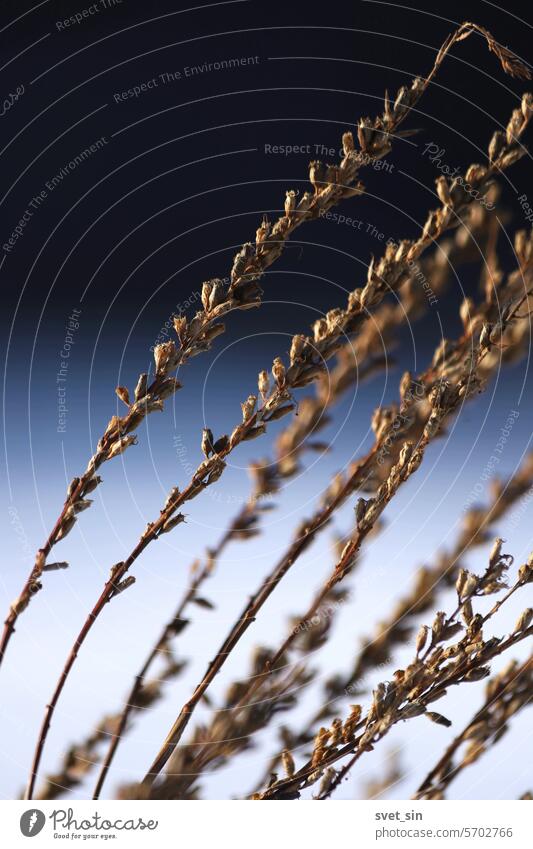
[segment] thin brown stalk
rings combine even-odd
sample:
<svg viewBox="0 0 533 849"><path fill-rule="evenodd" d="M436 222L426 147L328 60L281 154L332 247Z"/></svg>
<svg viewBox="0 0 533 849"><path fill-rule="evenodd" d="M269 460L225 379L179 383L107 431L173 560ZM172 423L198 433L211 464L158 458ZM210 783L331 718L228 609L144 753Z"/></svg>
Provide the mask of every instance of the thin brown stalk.
<svg viewBox="0 0 533 849"><path fill-rule="evenodd" d="M482 577L464 574L457 586L460 604L450 616L438 611L432 624L430 645L422 655L428 631L421 632L417 637L415 658L407 668L395 672L392 681L378 685L374 691L372 705L363 719L360 706L352 706L351 714L341 726L342 733L332 740L332 731L324 728L319 731L311 758L289 778L277 782L253 798L268 799L297 798L302 790L324 777L317 799L326 799L334 792L358 760L384 738L396 723L424 715L435 723L448 726L450 722L446 717L430 709L434 702L445 696L449 687L478 681L490 675L490 663L523 640L533 636L533 627L524 619L518 622L512 634L506 637L484 638L483 627L514 594L533 580L533 555L519 569L514 584L485 615L474 613L472 607L477 598L499 592L506 587L506 577L513 558L501 553L502 541L497 539L490 556L488 566ZM338 773L330 769L334 763L351 754L351 757ZM445 645L459 634L460 638L457 642ZM457 619L460 611L462 620Z"/></svg>
<svg viewBox="0 0 533 849"><path fill-rule="evenodd" d="M361 639L362 648L358 651L350 672L345 675L337 675L325 683L324 692L325 703L298 732L291 732L287 727L283 731L283 745L288 746L294 751L311 741L318 725L331 717L340 698L349 696L356 697L364 690L362 681L368 672L390 661L395 648L411 638L414 626L419 616L433 608L441 591L454 585L465 555L475 547L483 545L495 531L495 524L505 516L523 495L531 489L533 482L533 454L529 454L515 474L506 481L495 479L490 483L491 497L487 505L471 507L464 516L458 538L450 550L442 552L438 555L433 565L422 567L416 574L409 590L395 605L389 616L379 622L373 634ZM280 762L280 753L272 757L257 787L263 787Z"/></svg>
<svg viewBox="0 0 533 849"><path fill-rule="evenodd" d="M361 194L365 189L358 179L360 168L384 157L391 149L392 141L398 129L425 92L451 48L475 32L481 35L498 58L504 71L514 77L530 79L530 71L508 49L499 44L487 30L471 22L465 22L443 43L428 77L415 79L409 88L403 85L392 104L386 95L384 112L380 117L359 119L357 132L360 150L356 152L352 133L343 135L343 157L338 165L327 166L320 162L311 162L309 175L314 193L305 192L297 204L295 191L287 192L283 214L273 226L266 218L257 230L255 244L246 243L235 257L227 290L220 279L206 281L202 287L203 309L189 323L183 315L174 320L179 343L167 342L155 347L155 377L149 385L147 374L141 374L134 393L134 401L130 404L130 392L124 387L116 387L117 396L129 407L125 416L112 416L84 473L72 480L63 507L49 536L37 553L33 567L17 599L11 604L0 640L0 666L19 617L42 587L43 574L54 565L46 562L53 547L70 532L79 514L92 504L87 497L102 481L97 472L103 463L122 453L136 441L135 432L148 413L164 409L164 401L182 387L171 374L192 357L210 348L213 339L226 329L219 318L233 310L251 308L260 304L261 290L257 281L280 255L293 232L305 221L313 220L346 198ZM515 147L520 134L520 113L517 109L512 130ZM477 165L478 172L473 176L476 189L482 167ZM511 163L501 160L501 168ZM514 150L510 159L519 154ZM531 109L531 98L526 107Z"/></svg>
<svg viewBox="0 0 533 849"><path fill-rule="evenodd" d="M134 711L146 706L146 702L141 698L147 674L153 663L162 651L166 651L170 640L184 629L187 623L183 616L187 607L198 599L198 590L203 583L212 573L215 564L229 543L244 532L249 531L257 519L260 508L253 498L241 509L229 528L222 536L217 546L210 552L203 567L195 573L188 589L171 619L164 627L158 640L147 656L143 665L135 678L120 716L116 731L111 740L100 770L93 795L93 799L98 799L107 775L131 715Z"/></svg>
<svg viewBox="0 0 533 849"><path fill-rule="evenodd" d="M292 411L294 407L291 392L316 380L325 368L325 364L341 347L341 338L357 331L367 318L369 309L378 305L390 291L396 290L409 276L410 264L447 230L474 201L473 195L465 191L456 180L449 186L445 178L439 178L436 183L443 206L429 215L421 235L416 241L405 240L398 245L389 243L383 258L369 267L365 287L350 294L346 308L330 310L325 318L314 322L312 337L295 336L291 345L290 364L288 370L279 357L274 360L272 370L275 386L271 391L268 375L264 371L259 374L258 388L264 403L256 409L257 397L252 395L243 404L243 422L235 427L231 435L224 435L215 441L211 430L204 429L202 448L206 458L193 475L187 487L181 493L176 487L172 490L157 520L149 524L135 547L126 559L112 567L111 575L73 645L45 713L36 748L26 795L31 798L44 745L55 708L80 648L98 617L112 598L135 581L134 577L125 577L129 569L150 543L182 522L185 517L177 509L220 479L225 467L225 458L242 442L262 435L266 430L267 423ZM493 174L520 159L524 152L517 142L531 118L531 109L525 108L518 114L516 109L509 124L508 142L500 146L498 153L488 167L475 166L476 171L468 177L470 185L484 193ZM165 343L165 351L156 354L159 369L166 373L176 354L174 343ZM522 101L528 105L532 96L526 95Z"/></svg>
<svg viewBox="0 0 533 849"><path fill-rule="evenodd" d="M406 321L420 318L428 309L428 299L412 275L400 288L398 304L384 304L356 337L338 352L336 365L326 375L318 377L315 395L306 397L299 405L298 414L277 438L274 458L252 463L250 468L253 479L252 504L278 490L281 481L297 473L301 454L310 448L321 449L321 443L309 443L308 437L313 436L327 423L329 411L355 383L359 383L388 361L381 354L384 344L388 351L394 344L398 326ZM120 738L127 729L128 713L141 707L137 692L134 703L130 693L122 712L105 716L91 733L79 743L69 746L59 772L48 776L38 798L56 798L60 791L75 786L97 764L99 747L107 740L111 740L107 771L113 759ZM483 240L488 214L484 207L478 206L468 210L468 222L456 231L453 237L420 263L426 278L431 280L432 293L441 294L448 280L450 268L476 256L473 246ZM142 707L153 702L162 695L161 680L176 674L176 663L168 663L157 681L142 684ZM211 575L215 560L221 553L223 546L220 542L210 554L206 565L195 574L194 583L196 590ZM148 657L156 659L161 641L173 626L174 616L164 629ZM144 664L136 679L145 679L151 663ZM230 527L236 528L244 517L240 512ZM250 510L245 508L246 522L252 519ZM101 792L101 782L95 793ZM223 540L230 541L225 533Z"/></svg>
<svg viewBox="0 0 533 849"><path fill-rule="evenodd" d="M433 366L415 383L424 388L430 407L430 412L417 445L405 444L400 452L398 461L376 493L376 497L366 501L360 498L356 512L357 531L345 547L343 554L332 574L315 598L300 624L310 621L332 590L352 569L363 541L373 528L382 512L400 486L418 469L427 446L447 417L457 409L464 399L481 388L477 372L492 346L485 325L474 346L475 323L471 321L460 346L447 360L444 373L448 382L444 384L437 368ZM294 553L291 548L287 560L281 561L274 573L247 604L240 618L230 632L191 697L181 710L166 739L143 781L143 789L149 788L168 761L182 737L196 706L225 662L229 654L255 618L259 610L292 564ZM279 664L299 630L295 628L266 664L266 673ZM375 424L379 438L389 437L395 423L384 418ZM404 389L402 403L404 413L414 404L414 397L406 395L412 384L410 379ZM362 465L363 470L374 461L380 446L378 440ZM516 303L512 309L508 309L501 328L502 333L511 322L517 307ZM255 690L261 685L261 678L255 681ZM463 361L470 348L470 360ZM338 497L346 494L343 486Z"/></svg>
<svg viewBox="0 0 533 849"><path fill-rule="evenodd" d="M444 799L446 789L464 769L478 760L487 750L501 739L508 729L510 719L521 710L531 705L533 698L533 654L521 664L514 660L501 672L490 680L486 688L486 699L481 707L463 729L448 746L441 757L422 782L413 798L420 799ZM468 744L464 753L456 762L456 756L463 744Z"/></svg>

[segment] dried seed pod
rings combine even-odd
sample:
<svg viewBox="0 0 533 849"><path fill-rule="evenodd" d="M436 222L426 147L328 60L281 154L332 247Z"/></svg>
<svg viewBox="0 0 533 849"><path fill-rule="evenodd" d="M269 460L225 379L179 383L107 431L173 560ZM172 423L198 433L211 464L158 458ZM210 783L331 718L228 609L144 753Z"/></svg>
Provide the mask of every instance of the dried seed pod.
<svg viewBox="0 0 533 849"><path fill-rule="evenodd" d="M67 500L71 499L72 496L75 491L79 485L80 479L79 477L74 477L76 478L73 478L68 487L67 492Z"/></svg>
<svg viewBox="0 0 533 849"><path fill-rule="evenodd" d="M268 373L266 370L262 370L258 376L258 389L263 401L266 401L269 391L270 383Z"/></svg>
<svg viewBox="0 0 533 849"><path fill-rule="evenodd" d="M462 591L462 598L466 599L471 597L475 593L478 586L479 580L476 576L471 573L467 573L467 577L465 579Z"/></svg>
<svg viewBox="0 0 533 849"><path fill-rule="evenodd" d="M471 297L465 297L462 302L459 312L462 323L465 330L469 328L472 318L475 314L475 305Z"/></svg>
<svg viewBox="0 0 533 849"><path fill-rule="evenodd" d="M441 175L435 181L437 193L439 199L444 206L452 206L453 204L448 183L445 177Z"/></svg>
<svg viewBox="0 0 533 849"><path fill-rule="evenodd" d="M343 152L346 157L355 150L355 145L353 136L352 132L348 131L342 134L342 140Z"/></svg>
<svg viewBox="0 0 533 849"><path fill-rule="evenodd" d="M358 498L355 508L355 513L356 523L358 527L363 520L365 516L368 503L364 498Z"/></svg>
<svg viewBox="0 0 533 849"><path fill-rule="evenodd" d="M187 317L180 315L173 317L173 322L176 333L179 339L181 344L183 345L186 338L187 332Z"/></svg>
<svg viewBox="0 0 533 849"><path fill-rule="evenodd" d="M157 408L152 405L157 404L174 394L182 387L182 385L175 376L164 380L160 387L158 392L159 398L151 404L148 404L150 411ZM158 408L162 409L162 407Z"/></svg>
<svg viewBox="0 0 533 849"><path fill-rule="evenodd" d="M68 562L62 561L63 562L45 563L43 567L42 567L44 572L61 570L68 568L69 565Z"/></svg>
<svg viewBox="0 0 533 849"><path fill-rule="evenodd" d="M253 395L250 395L245 402L241 403L243 423L247 421L254 413L257 401L257 396Z"/></svg>
<svg viewBox="0 0 533 849"><path fill-rule="evenodd" d="M464 680L471 682L477 682L490 675L490 667L479 667L471 670L464 676Z"/></svg>
<svg viewBox="0 0 533 849"><path fill-rule="evenodd" d="M415 701L405 706L401 711L399 715L401 719L406 719L415 718L425 713L426 713L426 706L419 702Z"/></svg>
<svg viewBox="0 0 533 849"><path fill-rule="evenodd" d="M115 392L119 399L123 401L126 406L130 407L130 399L129 392L127 388L123 386L116 386Z"/></svg>
<svg viewBox="0 0 533 849"><path fill-rule="evenodd" d="M533 608L528 608L524 610L517 620L513 633L518 633L527 630L533 620Z"/></svg>
<svg viewBox="0 0 533 849"><path fill-rule="evenodd" d="M231 282L234 283L243 275L249 263L255 252L252 244L248 242L244 244L239 252L235 255L231 275Z"/></svg>
<svg viewBox="0 0 533 849"><path fill-rule="evenodd" d="M360 722L362 714L362 709L361 705L355 704L350 705L351 711L343 726L343 739L346 743L351 739L359 722Z"/></svg>
<svg viewBox="0 0 533 849"><path fill-rule="evenodd" d="M455 585L456 591L459 599L461 599L466 581L468 576L468 572L464 568L460 568L458 574Z"/></svg>
<svg viewBox="0 0 533 849"><path fill-rule="evenodd" d="M179 512L176 516L169 519L164 523L162 528L159 533L159 535L170 532L177 526L185 521L185 516Z"/></svg>
<svg viewBox="0 0 533 849"><path fill-rule="evenodd" d="M282 388L285 382L285 377L286 373L285 368L282 361L279 357L276 357L273 362L272 370L272 374L276 383L278 388Z"/></svg>
<svg viewBox="0 0 533 849"><path fill-rule="evenodd" d="M229 438L227 435L223 435L214 443L213 448L213 453L217 455L225 451L229 446Z"/></svg>
<svg viewBox="0 0 533 849"><path fill-rule="evenodd" d="M432 629L434 642L439 642L442 638L445 624L446 616L444 612L440 611L436 613L435 618L433 622Z"/></svg>
<svg viewBox="0 0 533 849"><path fill-rule="evenodd" d="M118 456L124 452L128 447L137 443L137 436L126 436L114 441L108 450L107 455L107 460L109 460L116 456Z"/></svg>
<svg viewBox="0 0 533 849"><path fill-rule="evenodd" d="M205 342L211 342L220 335L225 332L225 324L221 322L222 323L213 324L206 328L203 332L202 337Z"/></svg>
<svg viewBox="0 0 533 849"><path fill-rule="evenodd" d="M205 281L202 285L201 295L201 299L205 312L209 312L209 304L211 293L213 287L211 281Z"/></svg>
<svg viewBox="0 0 533 849"><path fill-rule="evenodd" d="M314 342L317 344L326 338L328 334L328 324L326 318L320 318L314 322L313 327Z"/></svg>
<svg viewBox="0 0 533 849"><path fill-rule="evenodd" d="M493 135L488 148L488 155L490 163L494 163L506 148L506 136L504 132L500 131L496 131Z"/></svg>
<svg viewBox="0 0 533 849"><path fill-rule="evenodd" d="M135 401L138 401L142 398L144 398L147 392L147 381L148 377L146 373L140 373L134 392Z"/></svg>
<svg viewBox="0 0 533 849"><path fill-rule="evenodd" d="M501 557L501 552L504 539L497 537L494 543L489 556L489 567L493 567L497 564Z"/></svg>
<svg viewBox="0 0 533 849"><path fill-rule="evenodd" d="M154 351L154 358L156 370L157 373L164 373L170 366L174 364L174 359L176 355L176 347L173 341L169 341L155 346Z"/></svg>
<svg viewBox="0 0 533 849"><path fill-rule="evenodd" d="M452 723L449 719L439 713L430 711L426 711L425 716L433 722L439 725L446 727L451 727Z"/></svg>
<svg viewBox="0 0 533 849"><path fill-rule="evenodd" d="M326 169L324 165L321 161L315 160L310 162L309 169L309 179L317 194L324 186L324 182L326 175Z"/></svg>
<svg viewBox="0 0 533 849"><path fill-rule="evenodd" d="M211 281L212 286L209 301L209 310L211 311L224 302L226 296L224 283L221 279L216 278Z"/></svg>
<svg viewBox="0 0 533 849"><path fill-rule="evenodd" d="M93 504L92 500L88 499L79 499L72 505L75 514L82 512L87 509Z"/></svg>
<svg viewBox="0 0 533 849"><path fill-rule="evenodd" d="M331 736L330 739L330 746L337 746L341 742L342 738L342 730L343 724L341 718L335 718L332 723L330 731Z"/></svg>
<svg viewBox="0 0 533 849"><path fill-rule="evenodd" d="M286 192L286 196L284 206L285 215L289 218L291 217L295 209L296 205L296 193L293 189Z"/></svg>
<svg viewBox="0 0 533 849"><path fill-rule="evenodd" d="M336 770L332 767L328 767L325 772L322 778L321 782L319 786L319 797L327 793L334 781L337 775Z"/></svg>
<svg viewBox="0 0 533 849"><path fill-rule="evenodd" d="M213 436L212 431L208 428L204 428L202 432L201 450L206 458L210 458L209 457L213 451Z"/></svg>
<svg viewBox="0 0 533 849"><path fill-rule="evenodd" d="M294 403L290 403L285 405L278 407L270 414L264 417L264 421L267 422L278 420L291 412L295 409L296 405ZM306 446L310 449L312 449L311 443Z"/></svg>
<svg viewBox="0 0 533 849"><path fill-rule="evenodd" d="M463 603L461 611L463 619L466 625L469 626L472 621L474 615L473 612L472 605L471 601L468 599Z"/></svg>
<svg viewBox="0 0 533 849"><path fill-rule="evenodd" d="M490 337L492 330L492 326L489 322L485 322L482 327L479 339L479 343L481 348L490 350L491 346Z"/></svg>
<svg viewBox="0 0 533 849"><path fill-rule="evenodd" d="M421 625L416 640L415 646L417 654L420 653L426 644L429 631L429 627L425 625Z"/></svg>
<svg viewBox="0 0 533 849"><path fill-rule="evenodd" d="M176 502L180 495L180 491L179 487L173 487L170 491L168 495L164 504L164 510L167 510L170 505Z"/></svg>
<svg viewBox="0 0 533 849"><path fill-rule="evenodd" d="M131 586L136 582L136 577L129 575L125 579L115 586L113 592L113 596L119 595L121 593Z"/></svg>
<svg viewBox="0 0 533 849"><path fill-rule="evenodd" d="M266 431L266 425L262 423L252 428L246 433L242 439L243 442L252 440L265 433Z"/></svg>
<svg viewBox="0 0 533 849"><path fill-rule="evenodd" d="M296 362L300 362L302 352L305 346L306 340L302 334L298 334L293 337L291 345L290 354L290 362L293 366Z"/></svg>
<svg viewBox="0 0 533 849"><path fill-rule="evenodd" d="M74 514L74 511L70 512L70 508L66 515L57 533L56 537L56 541L64 539L71 530L76 522L76 518Z"/></svg>
<svg viewBox="0 0 533 849"><path fill-rule="evenodd" d="M292 754L285 748L282 753L282 761L286 774L289 778L293 776L295 771L295 763Z"/></svg>
<svg viewBox="0 0 533 849"><path fill-rule="evenodd" d="M269 235L271 227L270 221L266 215L264 215L260 227L256 231L256 244L259 245L264 242L267 236Z"/></svg>

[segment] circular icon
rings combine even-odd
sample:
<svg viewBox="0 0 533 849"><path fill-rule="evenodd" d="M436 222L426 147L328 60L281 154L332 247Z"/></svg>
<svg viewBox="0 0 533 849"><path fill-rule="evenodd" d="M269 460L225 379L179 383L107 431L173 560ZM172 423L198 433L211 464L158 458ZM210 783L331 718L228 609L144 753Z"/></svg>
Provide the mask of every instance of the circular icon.
<svg viewBox="0 0 533 849"><path fill-rule="evenodd" d="M23 835L27 837L33 837L40 833L45 824L46 818L44 813L37 809L30 809L23 813L20 819L20 829Z"/></svg>

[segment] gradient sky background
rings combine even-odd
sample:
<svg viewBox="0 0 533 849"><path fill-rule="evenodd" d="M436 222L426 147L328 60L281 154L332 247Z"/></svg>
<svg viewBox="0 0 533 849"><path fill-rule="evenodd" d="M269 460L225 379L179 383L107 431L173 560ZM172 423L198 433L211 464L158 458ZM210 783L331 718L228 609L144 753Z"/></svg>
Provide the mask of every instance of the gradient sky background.
<svg viewBox="0 0 533 849"><path fill-rule="evenodd" d="M287 187L304 190L315 145L339 149L341 132L382 108L382 95L430 68L435 52L455 23L467 18L484 24L527 61L531 24L518 18L523 4L506 2L506 12L487 2L446 3L447 19L426 10L376 2L339 3L314 12L304 3L238 2L203 4L180 14L172 2L124 1L64 30L56 25L84 4L4 2L0 16L1 100L23 85L25 91L2 116L1 239L4 245L33 198L83 149L103 137L102 148L48 191L11 252L0 250L3 309L0 316L4 362L3 545L0 597L4 610L15 597L63 502L66 483L83 468L110 416L119 410L113 387L135 384L138 373L151 367L150 349L168 318L197 293L202 280L228 273L235 250L254 233L262 214L279 210ZM364 222L359 229L325 220L303 227L265 279L262 309L232 315L210 355L196 358L179 375L185 385L163 415L152 416L141 430L138 446L104 467L94 504L55 553L72 568L46 576L45 589L21 618L0 677L0 796L15 797L24 784L42 712L70 645L112 566L129 551L174 484L183 485L200 460L200 432L205 423L220 435L239 421L241 401L254 389L257 372L289 348L291 333L300 332L364 280L367 263L389 236L413 236L434 204L435 167L421 154L426 143L438 143L451 167L481 160L494 128L505 125L525 86L501 74L480 39L472 39L451 55L408 125L422 130L409 142L399 140L389 158L391 171L366 171L367 196L347 202L341 211ZM446 296L411 330L403 331L388 369L347 395L324 435L333 444L328 455L306 455L306 470L283 488L257 539L229 547L206 591L217 610L200 611L179 645L188 670L167 688L168 698L139 721L119 750L106 790L142 774L181 705L242 604L285 547L297 518L309 514L332 474L369 447L369 419L375 406L395 398L401 371L423 369L440 336L457 333L457 309L465 292L476 292L477 270L459 269ZM422 562L431 562L439 547L453 544L465 503L480 480L511 410L519 412L496 470L504 476L513 472L530 446L532 411L529 362L504 370L483 397L463 409L449 436L431 446L423 466L386 512L386 529L369 544L329 645L314 660L324 676L348 664L358 641L388 609ZM137 585L114 602L86 642L56 714L43 761L43 771L54 768L67 742L79 738L105 711L117 709L150 643L186 585L188 564L217 539L249 490L246 463L267 453L269 439L246 444L233 454L223 481L188 507L188 523L150 547L136 566ZM304 607L332 565L331 532L327 530L288 575L211 690L216 703L226 684L245 671L251 648L260 643L277 645L290 614ZM455 723L449 730L418 720L396 729L338 795L353 799L393 745L399 745L407 778L391 793L407 799L443 747L483 698L481 687L466 694L452 694L445 712ZM515 798L531 787L533 746L529 715L524 710L503 743L451 786L453 798ZM261 737L263 745L205 781L205 798L229 797L249 790L274 747L274 726ZM533 193L529 156L501 182L509 214L501 235L525 225L517 196ZM57 378L68 319L74 309L81 311L68 364L66 431L58 434ZM498 529L518 561L531 551L532 501L512 528L508 520ZM245 67L185 76L185 68L236 57L258 57ZM295 726L316 707L320 691L314 686L304 706L281 719ZM115 95L155 78L159 85L126 102L116 102ZM265 146L310 144L312 153L274 154ZM349 531L353 516L351 503L336 516L335 529ZM509 627L525 604L523 596L500 620ZM472 568L483 569L485 548L469 558ZM183 78L163 84L158 75L178 70ZM391 670L410 657L398 652Z"/></svg>

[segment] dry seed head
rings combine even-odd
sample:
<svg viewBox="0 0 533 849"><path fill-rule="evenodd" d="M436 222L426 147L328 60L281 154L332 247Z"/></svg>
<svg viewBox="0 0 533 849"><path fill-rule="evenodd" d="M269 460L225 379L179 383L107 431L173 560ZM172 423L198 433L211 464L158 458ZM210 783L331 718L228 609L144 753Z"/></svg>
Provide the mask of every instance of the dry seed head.
<svg viewBox="0 0 533 849"><path fill-rule="evenodd" d="M518 633L527 630L533 620L533 608L528 608L524 610L517 620L513 633Z"/></svg>
<svg viewBox="0 0 533 849"><path fill-rule="evenodd" d="M312 766L319 764L323 759L328 741L329 741L330 733L325 727L321 727L315 738L314 747L311 760Z"/></svg>
<svg viewBox="0 0 533 849"><path fill-rule="evenodd" d="M320 783L318 795L319 797L327 793L333 782L337 774L336 770L332 767L328 767L325 772ZM522 797L526 799L526 796Z"/></svg>
<svg viewBox="0 0 533 849"><path fill-rule="evenodd" d="M474 615L473 613L472 604L469 598L464 603L461 612L465 623L468 627L472 621Z"/></svg>
<svg viewBox="0 0 533 849"><path fill-rule="evenodd" d="M295 363L300 361L301 354L304 348L306 342L305 338L302 334L298 334L293 337L291 345L290 354L290 362L293 366Z"/></svg>
<svg viewBox="0 0 533 849"><path fill-rule="evenodd" d="M477 682L490 675L490 667L478 667L469 671L465 676L464 680L471 682Z"/></svg>
<svg viewBox="0 0 533 849"><path fill-rule="evenodd" d="M330 731L331 735L330 741L330 745L337 746L341 742L342 736L342 728L343 724L341 718L335 718L332 723Z"/></svg>
<svg viewBox="0 0 533 849"><path fill-rule="evenodd" d="M201 298L202 304L206 313L209 312L209 303L213 285L211 281L205 281L202 285Z"/></svg>
<svg viewBox="0 0 533 849"><path fill-rule="evenodd" d="M115 392L119 399L123 401L126 406L130 407L130 399L129 392L127 388L123 386L116 386Z"/></svg>
<svg viewBox="0 0 533 849"><path fill-rule="evenodd" d="M471 184L479 184L485 177L487 172L485 167L478 163L474 163L468 167L465 175L465 179L466 183Z"/></svg>
<svg viewBox="0 0 533 849"><path fill-rule="evenodd" d="M154 359L157 373L164 373L167 368L174 358L176 354L176 347L173 341L169 341L155 346L154 351Z"/></svg>
<svg viewBox="0 0 533 849"><path fill-rule="evenodd" d="M361 705L355 704L350 705L351 711L343 726L343 738L345 742L348 742L352 737L358 724L360 722L362 714L362 709Z"/></svg>
<svg viewBox="0 0 533 849"><path fill-rule="evenodd" d="M186 334L187 328L187 320L185 316L178 315L173 317L173 322L176 333L181 343L183 343Z"/></svg>
<svg viewBox="0 0 533 849"><path fill-rule="evenodd" d="M430 711L426 711L425 716L433 722L439 725L446 727L450 727L452 724L452 722L444 716L439 713Z"/></svg>
<svg viewBox="0 0 533 849"><path fill-rule="evenodd" d="M269 391L270 383L268 372L266 370L262 370L258 376L258 389L263 401L267 399Z"/></svg>
<svg viewBox="0 0 533 849"><path fill-rule="evenodd" d="M212 283L212 287L211 294L209 300L209 310L211 311L218 306L224 301L225 297L225 289L223 281L217 278L216 278L211 281ZM222 326L223 328L223 325L217 325L217 327Z"/></svg>
<svg viewBox="0 0 533 849"><path fill-rule="evenodd" d="M445 206L453 206L448 183L444 176L439 176L435 182L436 186L437 194L441 202Z"/></svg>
<svg viewBox="0 0 533 849"><path fill-rule="evenodd" d="M62 561L63 562L46 563L42 568L43 572L54 571L65 569L69 566L68 562Z"/></svg>
<svg viewBox="0 0 533 849"><path fill-rule="evenodd" d="M116 585L113 590L113 594L114 596L118 595L131 586L136 582L136 578L134 576L130 575Z"/></svg>
<svg viewBox="0 0 533 849"><path fill-rule="evenodd" d="M327 337L328 333L328 321L324 318L320 318L314 322L313 327L313 332L314 342L317 344Z"/></svg>
<svg viewBox="0 0 533 849"><path fill-rule="evenodd" d="M467 573L467 577L465 579L462 591L462 597L466 599L471 597L475 592L477 588L479 580L476 576L470 573Z"/></svg>
<svg viewBox="0 0 533 849"><path fill-rule="evenodd" d="M137 384L135 388L134 395L135 401L139 401L141 398L145 397L147 390L147 374L142 372L139 376Z"/></svg>
<svg viewBox="0 0 533 849"><path fill-rule="evenodd" d="M459 598L461 598L463 593L464 587L468 576L468 572L464 569L460 568L456 581L455 587Z"/></svg>
<svg viewBox="0 0 533 849"><path fill-rule="evenodd" d="M261 244L265 240L268 235L270 231L271 225L269 220L267 216L265 215L260 226L256 231L256 244Z"/></svg>
<svg viewBox="0 0 533 849"><path fill-rule="evenodd" d="M201 449L205 457L208 458L213 450L213 436L212 431L208 428L204 428L202 434Z"/></svg>
<svg viewBox="0 0 533 849"><path fill-rule="evenodd" d="M257 400L257 396L253 395L250 395L245 402L241 404L243 423L247 421L254 413Z"/></svg>
<svg viewBox="0 0 533 849"><path fill-rule="evenodd" d="M429 631L429 627L425 625L422 625L419 630L416 640L416 652L419 653L423 649L426 644Z"/></svg>
<svg viewBox="0 0 533 849"><path fill-rule="evenodd" d="M115 441L110 447L107 453L107 460L109 460L116 456L121 454L130 446L136 444L137 440L135 435L123 437Z"/></svg>
<svg viewBox="0 0 533 849"><path fill-rule="evenodd" d="M411 388L412 384L412 375L410 371L406 370L403 374L399 384L399 391L400 397L402 401L405 399Z"/></svg>
<svg viewBox="0 0 533 849"><path fill-rule="evenodd" d="M473 300L469 297L465 297L462 302L459 312L462 323L465 330L469 328L471 320L475 313L475 306Z"/></svg>
<svg viewBox="0 0 533 849"><path fill-rule="evenodd" d="M285 215L290 218L295 209L296 205L296 193L293 189L286 192L286 196L284 206Z"/></svg>
<svg viewBox="0 0 533 849"><path fill-rule="evenodd" d="M436 615L432 627L432 631L435 643L441 639L443 632L446 618L446 614L440 610Z"/></svg>
<svg viewBox="0 0 533 849"><path fill-rule="evenodd" d="M285 748L282 753L282 763L288 778L293 777L295 770L295 763L292 754Z"/></svg>
<svg viewBox="0 0 533 849"><path fill-rule="evenodd" d="M355 145L353 136L352 132L348 131L342 134L342 140L343 152L346 157L355 150Z"/></svg>
<svg viewBox="0 0 533 849"><path fill-rule="evenodd" d="M504 540L498 537L495 541L491 550L489 557L489 567L494 567L501 557L501 551Z"/></svg>
<svg viewBox="0 0 533 849"><path fill-rule="evenodd" d="M279 357L276 357L273 362L272 370L272 374L277 385L280 389L282 387L285 381L285 368L282 361Z"/></svg>
<svg viewBox="0 0 533 849"><path fill-rule="evenodd" d="M488 156L491 163L495 162L506 147L506 135L501 131L496 131L493 135L488 148Z"/></svg>
<svg viewBox="0 0 533 849"><path fill-rule="evenodd" d="M357 527L361 524L365 516L368 503L365 499L361 497L357 501L355 508L355 516Z"/></svg>
<svg viewBox="0 0 533 849"><path fill-rule="evenodd" d="M519 567L518 573L519 579L523 584L533 581L533 562L528 561L528 562Z"/></svg>
<svg viewBox="0 0 533 849"><path fill-rule="evenodd" d="M174 529L178 525L185 522L185 516L179 512L176 516L166 521L161 529L160 534L168 533Z"/></svg>

